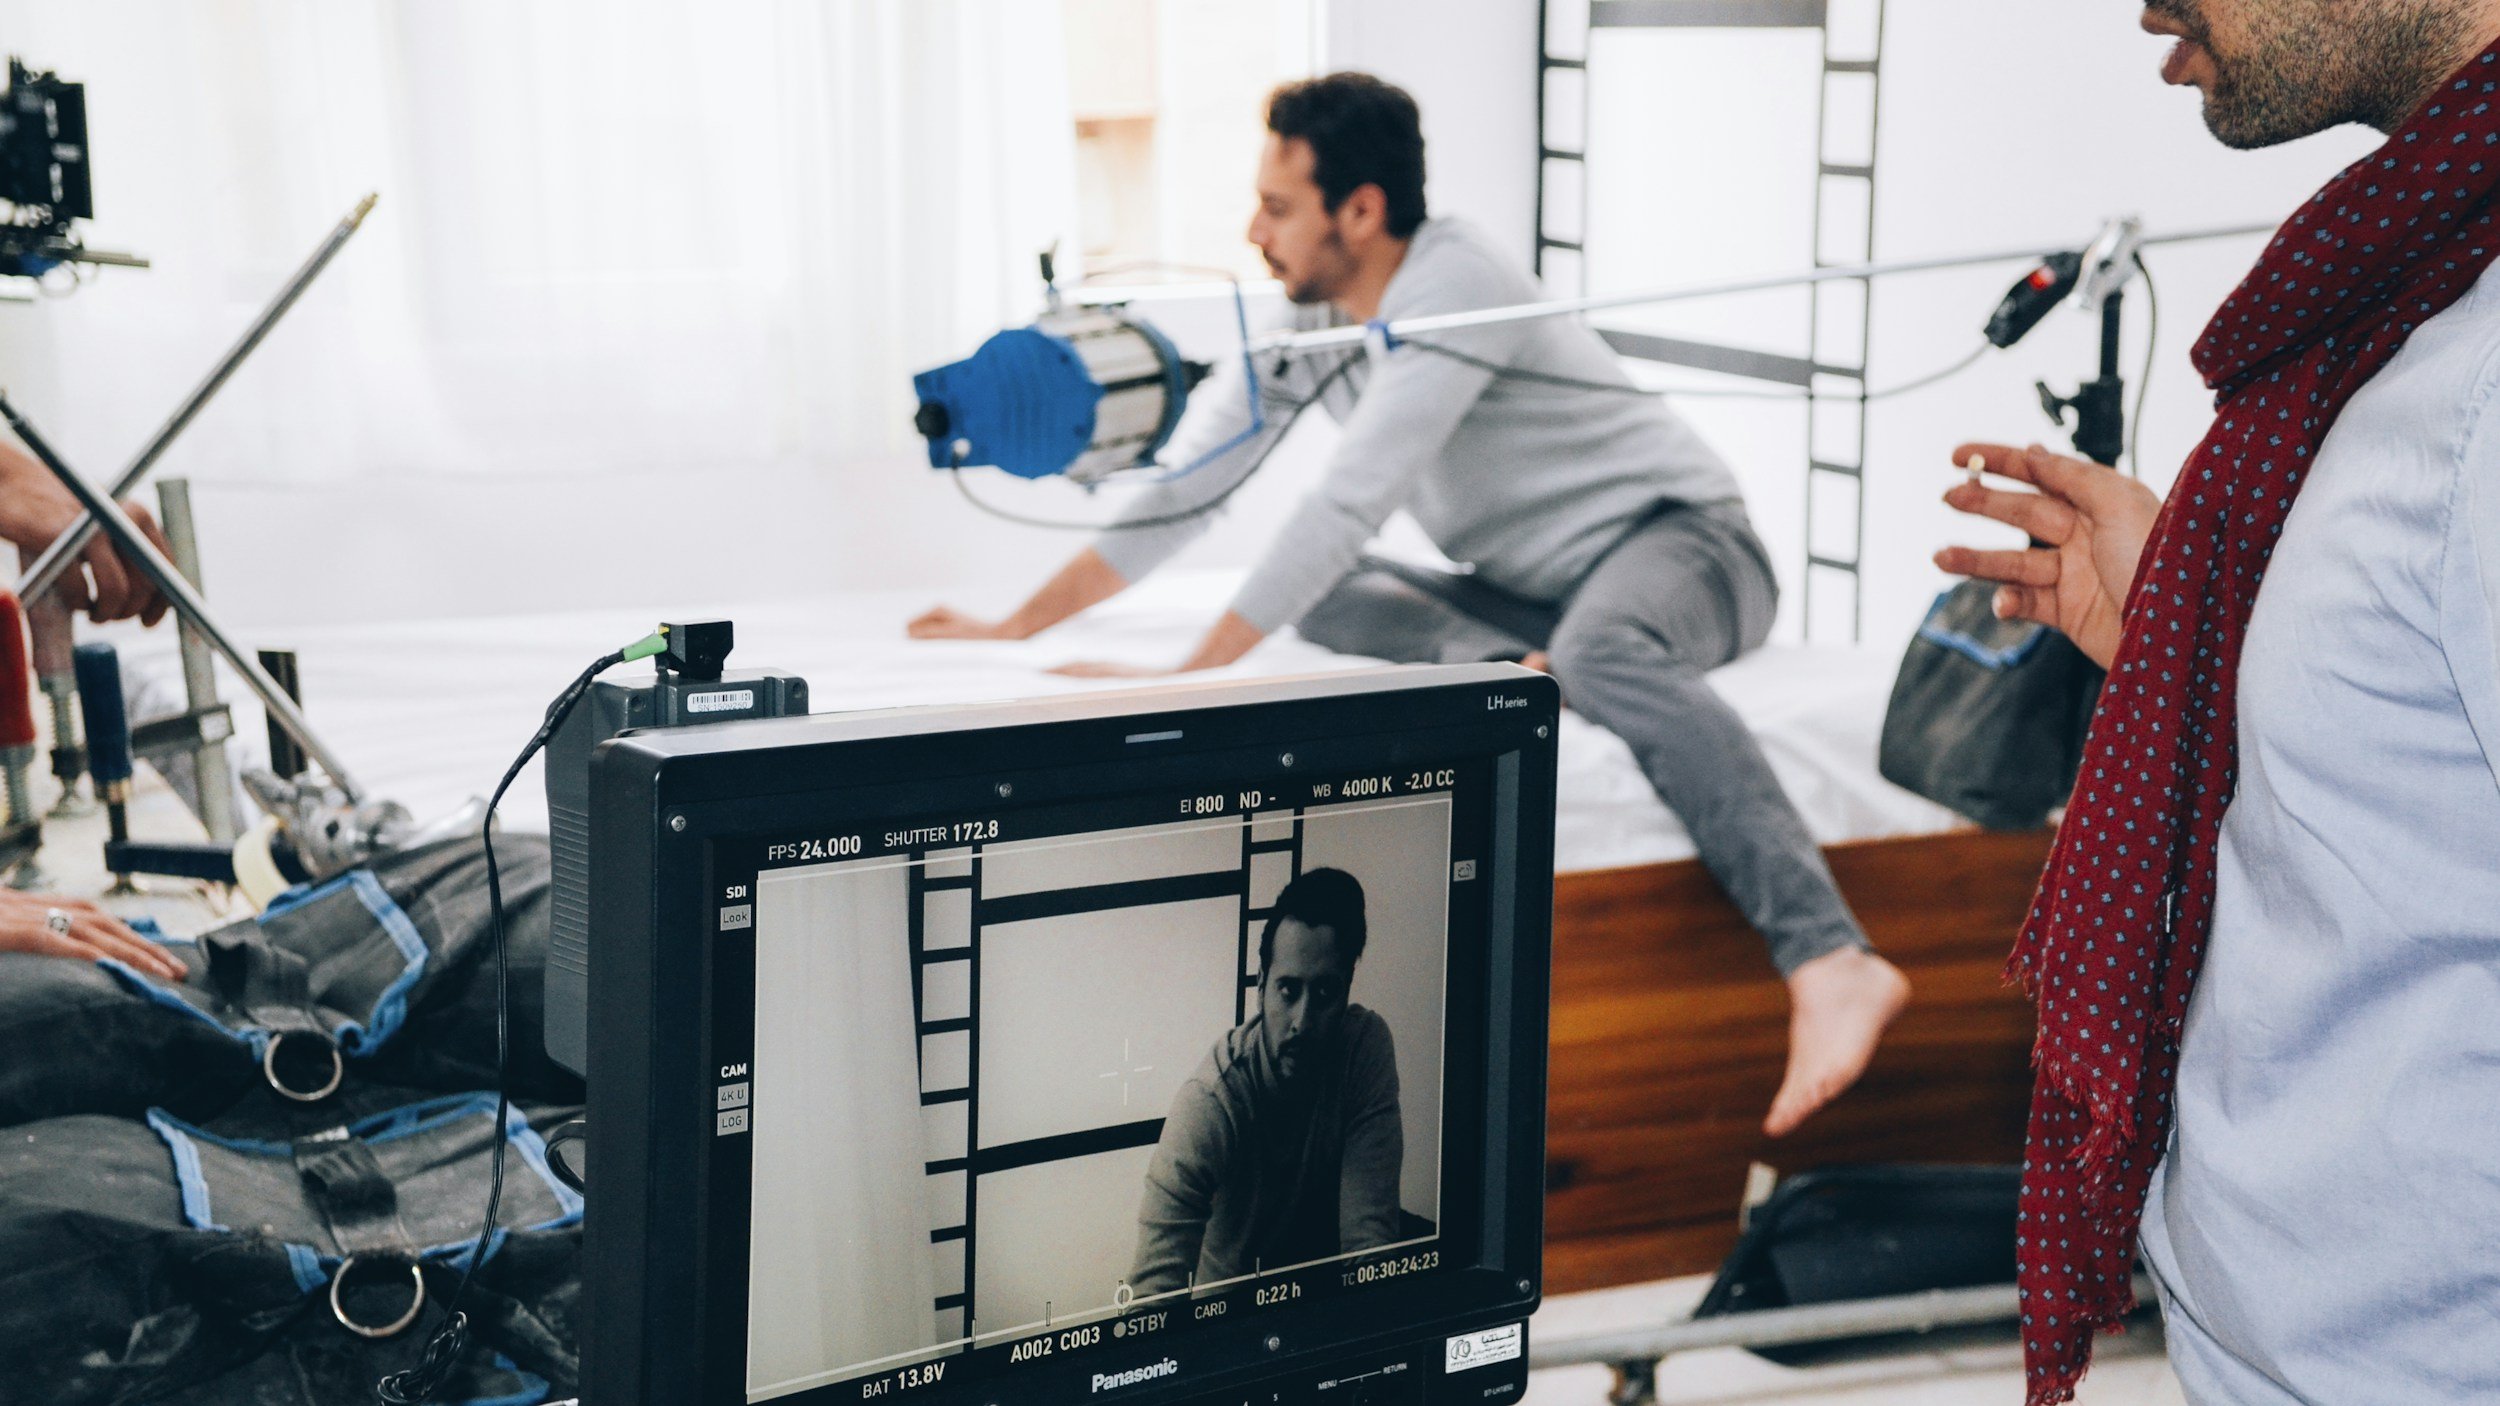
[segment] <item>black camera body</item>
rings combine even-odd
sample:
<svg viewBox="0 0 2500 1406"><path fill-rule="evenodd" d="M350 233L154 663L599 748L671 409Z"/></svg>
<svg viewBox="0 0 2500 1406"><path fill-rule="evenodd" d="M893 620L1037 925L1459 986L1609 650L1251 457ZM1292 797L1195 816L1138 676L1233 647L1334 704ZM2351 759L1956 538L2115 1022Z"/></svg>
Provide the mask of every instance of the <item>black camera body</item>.
<svg viewBox="0 0 2500 1406"><path fill-rule="evenodd" d="M84 87L32 69L15 57L9 60L7 89L0 93L0 200L15 208L0 225L0 274L34 277L79 252L70 234L73 221L93 217Z"/></svg>
<svg viewBox="0 0 2500 1406"><path fill-rule="evenodd" d="M590 958L589 853L592 754L598 745L631 729L672 728L693 724L802 715L808 711L808 686L799 676L769 669L726 671L724 664L735 643L732 622L716 620L664 624L669 648L655 659L656 674L643 682L597 681L546 747L545 774L551 841L551 931L545 995L545 1043L550 1058L577 1073L586 1073Z"/></svg>

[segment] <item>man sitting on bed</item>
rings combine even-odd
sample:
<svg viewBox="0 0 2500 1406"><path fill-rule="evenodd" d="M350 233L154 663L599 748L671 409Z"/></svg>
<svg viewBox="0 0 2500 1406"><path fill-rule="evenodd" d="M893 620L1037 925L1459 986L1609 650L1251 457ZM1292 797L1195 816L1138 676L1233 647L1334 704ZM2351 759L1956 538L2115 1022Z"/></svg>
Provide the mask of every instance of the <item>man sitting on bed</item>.
<svg viewBox="0 0 2500 1406"><path fill-rule="evenodd" d="M941 606L911 623L917 638L1025 639L1136 583L1198 534L1302 406L1316 399L1344 428L1327 473L1182 670L1223 667L1287 624L1325 648L1401 662L1515 660L1553 672L1571 706L1624 739L1710 869L1766 941L1793 1002L1788 1069L1764 1127L1785 1134L1856 1079L1909 991L1902 973L1871 951L1816 846L1746 726L1707 684L1704 673L1763 643L1775 615L1777 584L1726 464L1657 398L1634 389L1600 336L1577 318L1547 318L1408 338L1381 357L1355 351L1261 366L1265 430L1254 436L1237 365L1194 397L1167 461L1186 464L1230 443L1205 466L1143 493L1118 522L1004 621L984 621ZM1426 218L1420 116L1407 93L1365 74L1343 73L1281 87L1272 97L1249 235L1309 324L1407 318L1540 300L1537 282L1480 229L1448 217ZM1468 574L1422 571L1366 557L1364 545L1397 509L1406 509ZM1077 665L1070 672L1129 673L1110 665Z"/></svg>

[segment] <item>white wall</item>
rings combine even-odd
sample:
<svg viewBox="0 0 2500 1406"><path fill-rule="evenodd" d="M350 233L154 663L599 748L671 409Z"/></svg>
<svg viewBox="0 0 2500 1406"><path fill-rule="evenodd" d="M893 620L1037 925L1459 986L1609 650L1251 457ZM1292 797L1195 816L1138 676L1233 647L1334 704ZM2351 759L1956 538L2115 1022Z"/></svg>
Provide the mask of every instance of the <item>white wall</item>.
<svg viewBox="0 0 2500 1406"><path fill-rule="evenodd" d="M1880 261L2086 242L2104 218L2135 212L2156 232L2277 221L2336 169L2376 141L2351 130L2265 153L2229 153L2204 134L2193 93L2164 89L2156 75L2164 44L2137 31L2130 12L1949 0L1894 0L1887 6L1873 255ZM1595 292L1766 275L1810 260L1816 51L1812 36L1771 32L1601 32L1591 51L1590 281ZM2008 541L2012 533L1971 528L1937 500L1952 480L1946 453L1965 438L2069 443L2040 413L2032 382L2044 378L2065 392L2095 369L2098 324L2063 310L2019 346L1938 387L1875 405L1868 430L1865 639L1878 648L1898 648L1945 579L1927 559L1950 540ZM2210 403L2187 363L2200 325L2255 256L2257 239L2150 254L2164 313L2143 448L2149 477L2163 485L2202 430ZM1792 407L1692 398L1677 406L1735 462L1788 593L1782 633L1796 634L1804 540L1803 415ZM1874 296L1869 381L1879 389L1948 365L1978 345L1980 326L2021 265L1887 279ZM1804 351L1808 312L1802 294L1772 293L1616 315L1608 320L1794 354ZM2147 310L2140 290L2130 297L2125 372L2132 392L2140 378Z"/></svg>
<svg viewBox="0 0 2500 1406"><path fill-rule="evenodd" d="M396 238L406 193L389 189L372 225L160 468L194 476L208 585L227 622L255 643L282 644L289 626L563 608L574 603L663 608L693 596L725 600L885 585L1002 608L1085 539L1008 525L976 514L906 443L829 462L699 463L584 482L575 465L488 475L396 445L381 464L325 482L255 470L255 436L320 433L325 360L354 333L349 291L367 254ZM334 211L232 211L217 202L216 141L151 129L130 53L86 25L28 14L21 39L31 59L90 82L101 210L91 237L157 256L156 271L118 274L64 302L0 307L0 378L90 477L108 476L234 336ZM1327 6L1326 63L1375 69L1418 92L1432 145L1434 201L1514 237L1526 257L1533 148L1534 6L1521 0L1337 0ZM1316 416L1183 565L1246 565L1318 470L1329 434ZM148 343L106 355L82 327L129 324L129 305L190 294L205 280L220 292L222 314L157 324ZM975 486L1029 514L1084 520L1108 506L1058 484L1033 487L986 480ZM240 137L263 162L320 146L313 113L283 113ZM1191 350L1208 355L1229 344L1229 309L1174 317ZM861 416L907 418L910 388L900 382L842 397ZM184 77L186 38L167 31L136 60ZM235 31L219 69L292 61ZM187 154L170 169L147 150L171 142ZM184 221L196 207L224 212L216 222ZM1237 178L1245 202L1252 172L1245 162Z"/></svg>
<svg viewBox="0 0 2500 1406"><path fill-rule="evenodd" d="M1436 214L1464 214L1514 246L1524 261L1533 250L1538 38L1536 0L1333 0L1328 9L1327 68L1365 70L1409 90L1421 109L1427 148L1428 204Z"/></svg>
<svg viewBox="0 0 2500 1406"><path fill-rule="evenodd" d="M884 585L1002 608L1084 539L981 518L906 447L844 460L608 478L595 492L563 477L463 477L415 470L326 486L255 478L215 418L246 416L250 433L285 433L285 403L318 395L320 348L340 324L322 289L279 335L185 446L218 449L218 474L197 489L211 590L239 628L262 639L290 624L554 608L573 602L639 605ZM2138 210L2158 229L2277 218L2372 139L2350 131L2262 154L2223 152L2202 132L2192 95L2159 87L2159 48L2123 11L1947 0L1892 0L1888 25L1876 253L1892 258L2085 238L2104 215ZM1534 0L1334 0L1327 8L1326 65L1369 69L1414 90L1425 112L1434 209L1472 217L1528 253L1533 229L1536 17ZM1941 581L1925 559L1958 530L1938 503L1944 450L1964 436L2057 439L2034 405L2033 378L2070 385L2091 362L2091 328L2062 312L2023 346L1942 387L1876 407L1871 433L1867 639L1897 644ZM225 228L185 265L128 275L41 310L0 305L0 375L32 410L62 398L65 384L112 380L116 422L85 425L61 445L93 476L109 472L233 334L225 326L182 325L109 365L63 358L88 299L141 299L158 283L222 278L236 328L310 237L293 218ZM1760 74L1727 64L1716 98L1688 75L1659 109L1697 130L1596 133L1600 154L1632 142L1632 181L1656 187L1671 208L1645 214L1599 199L1593 241L1637 254L1691 253L1671 269L1640 257L1639 272L1693 280L1724 272L1723 213L1793 203L1790 172L1712 168L1729 133L1768 122ZM2145 451L2158 476L2193 443L2206 403L2185 362L2192 335L2254 252L2237 244L2154 254L2166 315ZM1964 352L2014 268L1892 280L1876 296L1872 366L1878 386L1934 368ZM1796 441L1747 408L1691 402L1692 417L1744 459L1766 536L1793 558L1801 523ZM1315 415L1183 565L1245 565L1315 475L1331 433ZM94 89L104 213L93 236L167 252L164 194L112 182L133 163L126 105ZM1084 518L1106 507L1065 486L989 482L976 485L1028 512ZM1229 313L1202 307L1173 321L1202 355L1227 344ZM75 70L79 55L66 49L28 55ZM907 416L908 387L894 385L885 405ZM1691 167L1699 186L1660 178ZM283 123L257 139L285 142Z"/></svg>
<svg viewBox="0 0 2500 1406"><path fill-rule="evenodd" d="M2195 95L2159 84L2161 42L2139 32L2129 12L1991 4L1984 0L1892 0L1886 17L1875 257L1901 259L2086 241L2105 217L2135 212L2156 232L2276 221L2377 137L2352 128L2265 153L2228 152L2204 133ZM1607 286L1634 287L1772 272L1811 260L1810 239L1782 223L1807 210L1812 124L1793 121L1813 94L1806 36L1691 34L1601 34L1597 94L1592 142L1604 171L1590 193L1592 275ZM1434 211L1470 216L1531 254L1536 190L1536 6L1528 0L1338 0L1330 6L1328 67L1370 69L1413 90L1425 113ZM1865 638L1873 648L1898 648L1945 579L1927 559L1948 541L2002 542L2012 534L1969 524L1941 505L1949 448L1972 437L2067 444L2036 406L2035 379L2068 391L2094 368L2097 324L2062 310L2012 352L1992 355L1954 381L1874 406L1868 430ZM2163 323L2142 447L2150 479L2163 485L2204 428L2210 403L2187 360L2200 326L2255 256L2256 239L2151 253ZM1977 345L1979 328L2019 265L1890 279L1873 301L1872 383L1894 385L1948 364ZM1737 461L1764 533L1783 562L1793 635L1803 547L1803 418L1785 407L1695 398L1678 406ZM1314 474L1332 434L1318 423L1301 431L1184 564L1245 563ZM1804 298L1770 295L1622 320L1793 352L1803 350ZM2132 400L2143 361L2146 305L2140 289L2130 296L2125 365Z"/></svg>
<svg viewBox="0 0 2500 1406"><path fill-rule="evenodd" d="M2229 152L2205 133L2194 92L2164 88L2156 74L2166 43L2137 31L2132 10L2082 5L2007 5L1998 0L1894 0L1887 25L1876 241L1879 259L2085 239L2104 217L2139 212L2154 232L2280 221L2340 167L2375 145L2377 134L2351 128L2262 153ZM1957 441L1986 438L2068 444L2040 413L2031 384L2041 378L2068 392L2097 360L2097 323L2062 309L2021 345L1942 387L1877 406L1869 434L1868 641L1900 644L1944 579L1926 560L1945 541L1978 540L1936 498L1953 480L1944 458ZM2252 263L2263 241L2247 239L2150 253L2161 304L2161 333L2142 448L2147 478L2164 487L2205 429L2212 402L2189 366L2189 352L2206 319ZM1976 343L1975 332L2016 270L1994 269L1896 279L1879 288L1873 315L1875 380L1882 385L1946 363ZM2131 397L2141 361L2145 310L2140 288L2129 295L2127 368Z"/></svg>
<svg viewBox="0 0 2500 1406"><path fill-rule="evenodd" d="M1434 213L1467 217L1510 246L1524 263L1533 256L1537 130L1537 7L1533 0L1326 0L1322 68L1366 70L1409 90L1421 109L1427 148L1427 204ZM1176 559L1170 569L1245 567L1255 562L1300 497L1317 480L1335 437L1333 424L1315 410L1279 448L1261 473L1233 499L1219 525ZM1155 313L1194 356L1218 356L1232 344L1231 308L1199 304L1185 313L1159 304ZM982 605L1005 604L1031 582L1018 568L959 578ZM1078 516L1087 510L1077 495L1047 486L1020 495ZM1401 519L1392 519L1391 535L1410 550L1424 548L1419 532ZM1238 182L1246 198L1252 174L1246 166Z"/></svg>
<svg viewBox="0 0 2500 1406"><path fill-rule="evenodd" d="M623 7L329 0L0 0L6 46L89 86L99 213L89 237L157 261L39 306L0 306L0 379L90 477L107 477L226 347L321 233L366 189L383 199L362 233L159 467L195 479L212 590L241 634L275 644L292 623L684 601L705 583L739 597L807 593L945 562L974 538L942 481L909 458L910 372L961 352L1033 306L1032 254L1065 225L1027 224L1023 205L1073 207L1073 181L1059 160L1022 146L1069 146L1047 91L1064 73L1047 7L1011 0L780 0L718 13L677 0ZM1061 545L1020 532L985 558L1037 568Z"/></svg>

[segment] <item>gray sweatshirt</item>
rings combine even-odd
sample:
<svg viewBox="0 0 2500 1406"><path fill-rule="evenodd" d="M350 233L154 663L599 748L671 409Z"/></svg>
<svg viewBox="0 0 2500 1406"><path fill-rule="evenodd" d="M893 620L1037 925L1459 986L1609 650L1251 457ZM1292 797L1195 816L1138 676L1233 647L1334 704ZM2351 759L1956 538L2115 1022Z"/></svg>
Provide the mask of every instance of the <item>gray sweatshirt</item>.
<svg viewBox="0 0 2500 1406"><path fill-rule="evenodd" d="M1138 1248L1128 1283L1137 1297L1203 1284L1392 1243L1399 1229L1403 1134L1393 1039L1384 1020L1363 1006L1349 1005L1340 1019L1333 1052L1297 1088L1282 1085L1267 1054L1258 1015L1227 1033L1176 1097L1153 1156L1140 1205Z"/></svg>
<svg viewBox="0 0 2500 1406"><path fill-rule="evenodd" d="M1600 557L1651 509L1663 504L1731 501L1741 496L1727 465L1658 398L1506 378L1416 345L1402 345L1376 360L1357 350L1261 361L1266 430L1193 472L1144 492L1122 513L1122 523L1169 517L1220 498L1253 468L1291 414L1344 359L1353 362L1320 403L1344 429L1323 480L1302 502L1232 603L1234 611L1266 632L1296 622L1355 567L1364 546L1394 510L1406 509L1448 557L1473 567L1479 579L1523 598L1549 604L1566 598ZM1469 222L1435 217L1419 227L1381 302L1387 320L1541 300L1542 288ZM1418 337L1506 368L1630 388L1614 354L1582 318L1555 317ZM1184 466L1242 432L1251 423L1238 356L1195 393L1163 463ZM1129 583L1141 580L1211 524L1214 512L1136 530L1105 531L1094 547ZM1306 309L1301 325L1327 325L1321 309Z"/></svg>

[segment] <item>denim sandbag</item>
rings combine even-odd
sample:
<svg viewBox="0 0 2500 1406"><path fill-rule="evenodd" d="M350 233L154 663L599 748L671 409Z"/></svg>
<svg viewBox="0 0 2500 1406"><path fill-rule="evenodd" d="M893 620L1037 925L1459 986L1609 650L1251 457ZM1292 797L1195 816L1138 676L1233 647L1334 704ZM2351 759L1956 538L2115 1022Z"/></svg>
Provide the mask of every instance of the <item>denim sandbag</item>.
<svg viewBox="0 0 2500 1406"><path fill-rule="evenodd" d="M297 1288L309 1294L334 1287L343 1264L352 1259L398 1264L412 1270L423 1263L462 1268L478 1245L480 1172L491 1154L497 1098L484 1092L439 1097L279 1140L216 1134L155 1110L145 1120L172 1156L183 1222L194 1230L231 1233L238 1227L284 1248ZM555 1230L579 1223L582 1196L552 1176L540 1136L517 1107L506 1110L507 1170L499 1224L526 1230ZM352 1314L342 1326L372 1327Z"/></svg>
<svg viewBox="0 0 2500 1406"><path fill-rule="evenodd" d="M157 1110L144 1121L86 1115L27 1124L0 1141L0 1383L0 1402L114 1402L164 1398L225 1406L296 1406L365 1398L376 1375L409 1362L476 1250L495 1132L495 1096L479 1093L422 1100L272 1139L211 1132ZM488 1242L471 1303L476 1338L454 1399L534 1401L574 1378L572 1306L577 1301L579 1196L549 1175L537 1129L515 1109L504 1126L507 1172L499 1232ZM261 1130L290 1116L269 1096ZM550 1126L575 1110L544 1109L537 1121Z"/></svg>
<svg viewBox="0 0 2500 1406"><path fill-rule="evenodd" d="M247 1050L274 1090L299 1101L314 1102L338 1091L348 1057L370 1057L388 1046L406 1024L409 1001L434 964L434 955L408 915L371 870L355 870L320 884L283 893L261 914L200 936L191 979L179 984L160 982L110 958L99 963L135 994L175 1014L207 1023Z"/></svg>
<svg viewBox="0 0 2500 1406"><path fill-rule="evenodd" d="M368 1399L377 1376L411 1365L477 1247L494 1146L507 1150L505 1202L469 1293L470 1345L438 1401L523 1405L574 1391L579 1294L579 1197L550 1178L538 1132L578 1114L581 1085L542 1056L541 987L548 932L546 842L499 836L510 966L513 1120L496 1136L496 985L481 841L436 844L286 895L265 914L178 946L192 968L182 983L157 983L122 965L0 954L0 1246L0 1403L169 1403L173 1406L319 1406ZM270 1068L295 1078L289 1094L272 1087Z"/></svg>
<svg viewBox="0 0 2500 1406"><path fill-rule="evenodd" d="M2042 825L2071 792L2103 673L2061 634L2035 623L1995 617L1993 585L1967 581L1940 594L1907 649L1887 707L1879 749L1879 770L1887 780L1956 811L1988 829L2017 830Z"/></svg>
<svg viewBox="0 0 2500 1406"><path fill-rule="evenodd" d="M309 1103L331 1096L350 1076L387 1085L443 1091L487 1087L495 1081L495 991L482 842L464 838L394 855L370 867L283 894L263 915L213 930L185 948L192 970L182 983L160 982L112 959L88 965L0 954L0 1126L92 1111L134 1116L153 1106L190 1121L208 1119L257 1082ZM579 1101L579 1081L545 1058L539 1036L547 929L547 847L538 837L498 837L512 984L514 1091L521 1097L553 1102Z"/></svg>

